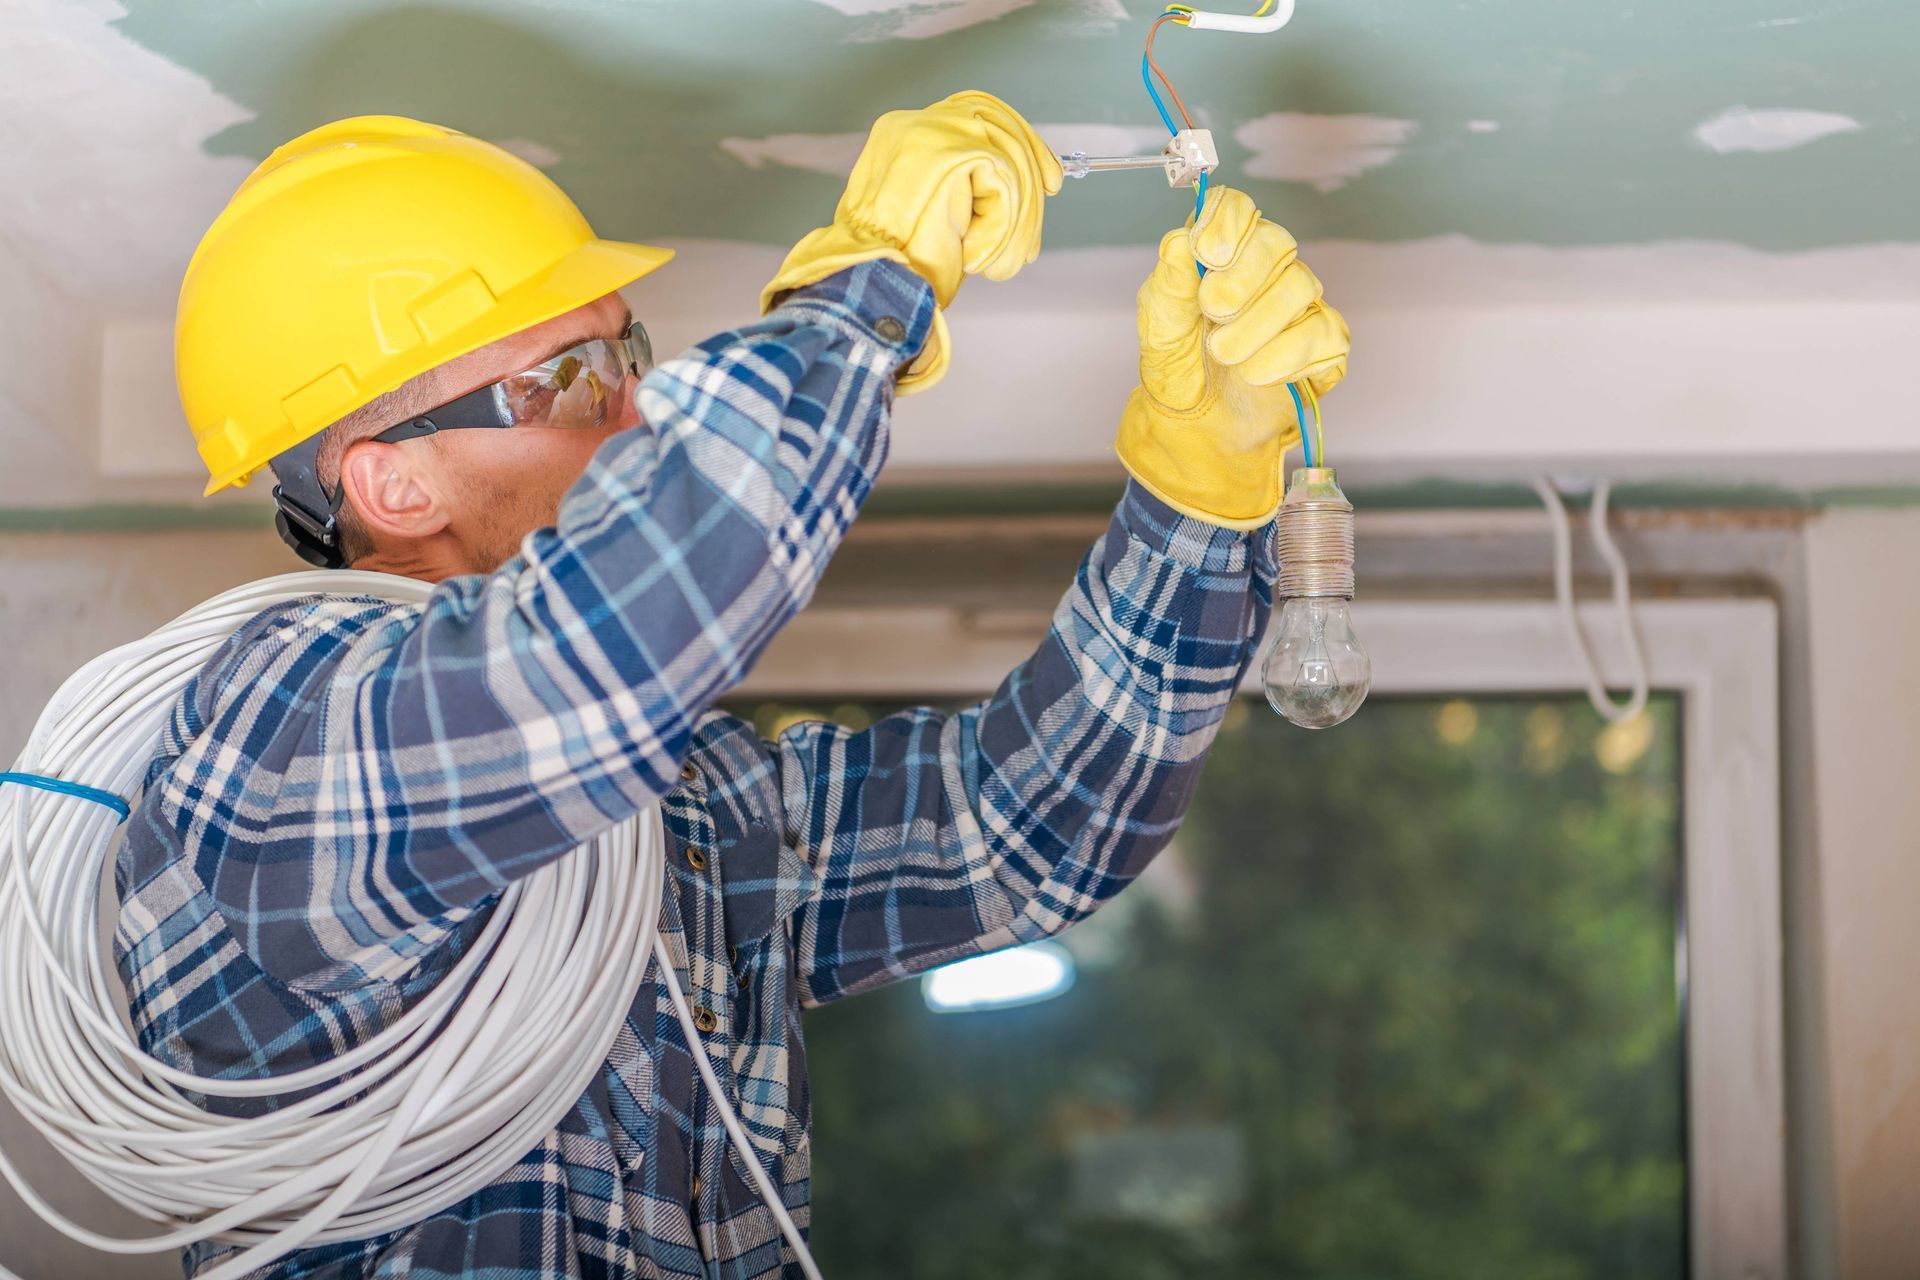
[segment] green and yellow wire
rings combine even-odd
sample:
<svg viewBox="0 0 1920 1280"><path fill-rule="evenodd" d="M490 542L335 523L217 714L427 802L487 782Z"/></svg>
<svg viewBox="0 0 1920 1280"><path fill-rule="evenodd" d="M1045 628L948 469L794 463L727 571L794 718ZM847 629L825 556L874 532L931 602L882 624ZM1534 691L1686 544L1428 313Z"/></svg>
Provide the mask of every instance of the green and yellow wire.
<svg viewBox="0 0 1920 1280"><path fill-rule="evenodd" d="M1312 387L1310 380L1303 378L1299 384L1303 389L1306 401L1312 413L1314 434L1313 465L1324 466L1324 432L1321 411L1317 395ZM1301 426L1304 449L1306 426L1303 420Z"/></svg>

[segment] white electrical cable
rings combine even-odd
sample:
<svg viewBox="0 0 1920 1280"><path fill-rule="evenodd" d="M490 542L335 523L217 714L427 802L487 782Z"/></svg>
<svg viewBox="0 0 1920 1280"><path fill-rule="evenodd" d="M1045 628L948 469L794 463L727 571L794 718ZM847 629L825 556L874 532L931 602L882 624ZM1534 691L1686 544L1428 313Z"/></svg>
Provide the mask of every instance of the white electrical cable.
<svg viewBox="0 0 1920 1280"><path fill-rule="evenodd" d="M759 1159L737 1115L726 1100L725 1093L709 1060L687 999L677 979L674 960L667 947L664 936L656 935L654 944L658 971L673 1004L695 1064L711 1097L715 1102L730 1140L750 1173L759 1194L778 1222L783 1235L794 1250L807 1280L822 1280L821 1273L783 1202L783 1198Z"/></svg>
<svg viewBox="0 0 1920 1280"><path fill-rule="evenodd" d="M1607 690L1576 609L1572 580L1570 520L1559 492L1547 476L1535 476L1533 483L1548 512L1553 531L1556 598L1568 637L1582 665L1588 697L1597 712L1611 724L1633 719L1645 708L1650 693L1649 680L1631 602L1628 566L1612 538L1609 526L1610 481L1600 480L1595 484L1589 520L1597 550L1610 571L1613 599L1623 633L1633 682L1630 695L1624 704L1614 702Z"/></svg>
<svg viewBox="0 0 1920 1280"><path fill-rule="evenodd" d="M731 1137L809 1278L820 1274L714 1075L657 929L665 878L662 821L654 808L504 890L470 949L411 1011L355 1049L299 1071L255 1081L198 1077L145 1054L135 1040L99 928L99 893L116 841L118 814L93 801L7 783L0 786L0 1090L56 1149L116 1202L168 1231L136 1240L101 1236L52 1209L1 1150L0 1173L44 1220L75 1240L113 1254L161 1252L212 1239L246 1246L199 1280L231 1280L302 1247L381 1234L419 1222L498 1179L562 1119L601 1068L655 954L696 1062ZM209 600L147 637L90 661L55 693L13 769L134 798L180 690L239 625L271 605L303 596L344 593L423 605L430 585L381 573L301 573L256 582ZM201 1111L182 1092L234 1098L283 1095L312 1088L314 1096L246 1120Z"/></svg>
<svg viewBox="0 0 1920 1280"><path fill-rule="evenodd" d="M1289 23L1295 14L1296 0L1278 0L1274 12L1263 16L1214 12L1195 9L1188 15L1187 24L1193 30L1218 30L1235 33L1260 34L1277 31Z"/></svg>

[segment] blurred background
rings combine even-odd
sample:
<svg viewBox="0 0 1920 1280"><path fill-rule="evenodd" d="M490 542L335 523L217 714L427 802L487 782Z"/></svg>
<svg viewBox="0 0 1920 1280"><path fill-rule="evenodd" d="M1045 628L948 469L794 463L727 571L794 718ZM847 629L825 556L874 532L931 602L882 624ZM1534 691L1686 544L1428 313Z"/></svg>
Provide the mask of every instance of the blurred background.
<svg viewBox="0 0 1920 1280"><path fill-rule="evenodd" d="M1686 5L1303 0L1294 24L1270 38L1164 31L1156 54L1221 145L1222 175L1290 227L1356 332L1352 379L1327 404L1327 454L1360 510L1359 626L1376 653L1376 699L1337 732L1303 735L1250 699L1231 716L1188 825L1141 887L1047 958L1060 989L1019 1007L942 1010L914 983L812 1014L818 1239L830 1275L857 1276L1911 1277L1920 1249L1920 1031L1908 976L1920 967L1920 720L1920 427L1905 356L1920 340L1919 9L1890 0L1702 0ZM171 384L171 305L188 253L237 183L276 144L331 117L409 113L503 143L564 185L604 235L673 244L681 258L629 292L662 352L744 319L787 244L824 219L872 118L973 86L1006 96L1062 151L1150 152L1165 138L1138 82L1140 40L1157 7L1128 0L439 0L0 1L0 336L11 355L0 383L0 758L10 758L67 672L230 584L299 567L272 536L263 485L208 501ZM1121 487L1111 436L1134 373L1133 292L1189 201L1149 173L1072 182L1048 207L1047 253L1008 286L969 285L953 314L954 374L900 408L889 472L810 612L769 657L736 706L770 734L797 717L872 718L914 701L967 702L1027 652ZM1545 471L1576 495L1576 575L1586 597L1605 593L1577 495L1608 478L1657 694L1644 718L1610 727L1591 710L1551 606L1549 525L1526 481ZM173 1259L106 1260L65 1246L0 1188L0 1262L27 1277L178 1275ZM58 1202L132 1234L3 1112L0 1137ZM1615 618L1589 616L1608 674L1625 672Z"/></svg>
<svg viewBox="0 0 1920 1280"><path fill-rule="evenodd" d="M937 987L907 984L820 1011L811 1021L821 1264L844 1277L1118 1276L1677 1277L1687 1275L1684 1080L1674 959L1680 902L1679 756L1675 707L1664 699L1631 726L1600 728L1583 699L1397 698L1370 705L1353 733L1300 734L1252 699L1234 707L1195 801L1194 816L1140 885L1063 939L1073 977L1060 991L1016 1008L948 1011Z"/></svg>

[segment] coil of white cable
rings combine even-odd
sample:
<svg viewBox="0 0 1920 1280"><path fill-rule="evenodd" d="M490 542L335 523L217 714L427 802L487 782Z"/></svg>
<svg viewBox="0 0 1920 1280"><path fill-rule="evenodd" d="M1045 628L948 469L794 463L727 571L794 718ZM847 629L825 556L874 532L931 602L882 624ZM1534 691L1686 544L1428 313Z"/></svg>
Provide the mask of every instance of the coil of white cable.
<svg viewBox="0 0 1920 1280"><path fill-rule="evenodd" d="M353 1050L289 1075L243 1081L197 1077L143 1053L127 1023L124 995L99 932L99 895L119 821L115 811L85 798L0 785L0 1090L59 1152L119 1204L169 1230L132 1241L100 1235L53 1210L1 1150L0 1173L39 1215L73 1239L115 1254L169 1251L211 1238L246 1246L200 1279L231 1280L304 1246L382 1234L420 1221L496 1180L560 1121L601 1067L653 958L737 1151L810 1277L819 1271L713 1075L658 926L665 872L659 812L653 808L502 892L479 937L453 968L407 1015ZM134 797L179 692L238 626L272 604L315 594L352 594L423 605L430 585L381 573L300 573L256 582L213 598L145 638L90 661L56 692L13 770ZM233 1098L290 1094L310 1088L314 1095L249 1120L201 1111L182 1092Z"/></svg>

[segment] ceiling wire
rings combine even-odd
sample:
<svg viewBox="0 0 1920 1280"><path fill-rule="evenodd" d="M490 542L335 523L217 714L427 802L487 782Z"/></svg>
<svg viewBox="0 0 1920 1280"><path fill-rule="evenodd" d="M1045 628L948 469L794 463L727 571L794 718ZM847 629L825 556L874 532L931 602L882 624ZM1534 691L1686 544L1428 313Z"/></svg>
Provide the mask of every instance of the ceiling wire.
<svg viewBox="0 0 1920 1280"><path fill-rule="evenodd" d="M1606 688L1586 634L1578 616L1572 582L1570 521L1563 500L1550 478L1540 474L1532 482L1548 512L1553 531L1555 592L1562 623L1582 667L1588 698L1598 713L1610 723L1618 724L1640 715L1648 702L1650 687L1642 647L1632 611L1628 567L1609 530L1610 480L1596 481L1589 516L1595 547L1611 573L1613 601L1625 641L1632 682L1631 691L1625 703L1615 702Z"/></svg>

